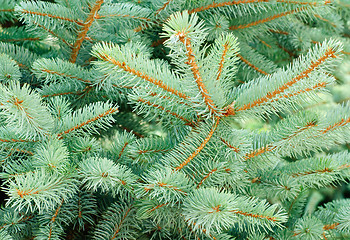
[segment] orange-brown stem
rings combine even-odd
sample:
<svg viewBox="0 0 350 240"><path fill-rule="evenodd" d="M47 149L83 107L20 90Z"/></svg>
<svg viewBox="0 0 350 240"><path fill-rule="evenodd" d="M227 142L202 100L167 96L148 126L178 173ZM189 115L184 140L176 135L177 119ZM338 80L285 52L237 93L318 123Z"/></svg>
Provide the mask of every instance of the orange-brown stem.
<svg viewBox="0 0 350 240"><path fill-rule="evenodd" d="M340 121L328 127L320 133L324 134L330 131L333 131L335 128L344 126L349 123L350 123L350 117L346 119L343 119L343 117Z"/></svg>
<svg viewBox="0 0 350 240"><path fill-rule="evenodd" d="M152 212L161 207L168 205L170 203L166 203L164 204L160 204L156 206L149 210L148 211L148 212Z"/></svg>
<svg viewBox="0 0 350 240"><path fill-rule="evenodd" d="M89 29L96 18L98 11L99 11L104 0L97 0L94 6L91 10L85 22L84 22L81 30L77 37L77 39L73 46L73 47L69 61L73 63L75 63L80 49Z"/></svg>
<svg viewBox="0 0 350 240"><path fill-rule="evenodd" d="M255 157L260 155L266 152L272 151L277 148L275 147L277 146L268 145L265 147L263 147L259 149L255 150L250 153L246 154L245 158L243 159L248 160Z"/></svg>
<svg viewBox="0 0 350 240"><path fill-rule="evenodd" d="M174 1L172 0L166 0L168 1L164 3L163 6L158 9L154 15L157 15L169 5L171 1Z"/></svg>
<svg viewBox="0 0 350 240"><path fill-rule="evenodd" d="M85 83L91 83L91 81L89 80L84 79L71 75L64 73L57 72L52 70L46 69L39 69L43 72L45 72L51 74L65 77L70 78L77 79L75 80L81 81Z"/></svg>
<svg viewBox="0 0 350 240"><path fill-rule="evenodd" d="M282 93L296 83L302 79L308 77L308 75L320 65L327 59L331 57L333 58L337 57L333 54L336 52L332 49L328 48L324 55L314 62L312 62L310 66L304 71L302 73L295 77L290 81L284 84L277 89L272 92L267 93L266 96L256 100L252 103L245 104L245 105L236 110L236 111L240 111L247 110L260 105L267 102L271 99L273 99L277 95Z"/></svg>
<svg viewBox="0 0 350 240"><path fill-rule="evenodd" d="M197 184L197 188L199 188L207 178L215 172L217 171L217 168L215 168L213 169L203 177L199 183Z"/></svg>
<svg viewBox="0 0 350 240"><path fill-rule="evenodd" d="M118 108L110 108L109 110L95 117L84 122L69 129L57 135L59 139L62 139L63 135L69 133L82 127L103 117L107 116L107 115L115 113L117 110L118 112Z"/></svg>
<svg viewBox="0 0 350 240"><path fill-rule="evenodd" d="M303 5L316 6L321 3L313 2L304 2L289 0L277 0L277 2L290 4ZM328 0L327 0L323 3L323 5L327 5L328 4L332 2Z"/></svg>
<svg viewBox="0 0 350 240"><path fill-rule="evenodd" d="M37 142L36 140L26 139L15 139L11 138L13 139L0 139L0 142Z"/></svg>
<svg viewBox="0 0 350 240"><path fill-rule="evenodd" d="M222 138L219 139L223 142L223 143L234 151L234 152L239 153L240 149L239 151L239 148L232 146L229 142Z"/></svg>
<svg viewBox="0 0 350 240"><path fill-rule="evenodd" d="M266 219L270 221L274 221L273 222L277 221L276 217L273 217L261 215L257 214L249 213L237 210L233 210L229 212L233 212L233 213L241 215L255 218Z"/></svg>
<svg viewBox="0 0 350 240"><path fill-rule="evenodd" d="M188 37L186 37L186 33L182 32L178 33L179 39L185 46L187 51L188 61L184 63L189 65L191 68L192 73L199 90L203 98L205 103L208 107L211 113L216 113L216 107L213 101L210 96L208 91L203 81L201 74L200 74L198 65L197 65L194 53L192 49L191 43L191 39Z"/></svg>
<svg viewBox="0 0 350 240"><path fill-rule="evenodd" d="M157 104L155 104L147 100L140 98L139 97L138 101L150 106L154 107L167 113L185 122L186 122L187 125L193 125L193 123L189 120L181 116L174 112L169 111L171 110L166 109L162 106Z"/></svg>
<svg viewBox="0 0 350 240"><path fill-rule="evenodd" d="M241 61L242 61L255 70L260 73L264 75L271 75L266 72L260 69L247 60L248 59L243 58L243 56L239 54L237 54L237 55Z"/></svg>
<svg viewBox="0 0 350 240"><path fill-rule="evenodd" d="M98 16L98 18L114 17L121 17L130 18L143 20L147 21L151 21L152 20L148 18L140 17L131 15L123 14L125 15L121 14L109 14L111 15L106 15Z"/></svg>
<svg viewBox="0 0 350 240"><path fill-rule="evenodd" d="M38 37L34 38L30 38L16 39L4 39L1 41L8 42L14 42L29 41L37 41L41 39Z"/></svg>
<svg viewBox="0 0 350 240"><path fill-rule="evenodd" d="M184 99L188 99L190 98L186 95L168 86L162 81L149 76L134 69L129 66L127 66L125 62L120 62L113 58L105 54L100 54L99 52L99 57L105 61L107 61L119 67L125 71L129 73L137 76L159 87L168 92L178 96L179 97Z"/></svg>
<svg viewBox="0 0 350 240"><path fill-rule="evenodd" d="M128 144L128 142L125 142L125 143L120 152L118 156L118 160L120 158L123 153L125 149Z"/></svg>
<svg viewBox="0 0 350 240"><path fill-rule="evenodd" d="M56 37L62 41L64 43L70 48L74 47L73 46L60 36L44 26L39 24L34 21L34 24L38 26L48 32L52 35Z"/></svg>
<svg viewBox="0 0 350 240"><path fill-rule="evenodd" d="M76 20L68 18L63 17L50 14L37 12L27 10L23 9L19 11L23 13L35 15L48 17L51 18L58 19L66 21L75 23L79 25L83 25L84 24Z"/></svg>
<svg viewBox="0 0 350 240"><path fill-rule="evenodd" d="M122 225L125 220L131 209L132 208L129 208L124 215L120 222L115 226L115 230L113 235L111 239L109 240L111 240L115 239L120 231Z"/></svg>
<svg viewBox="0 0 350 240"><path fill-rule="evenodd" d="M306 7L302 7L292 10L288 11L278 14L272 16L259 20L252 22L247 24L241 25L230 26L229 29L231 30L244 29L250 27L255 26L259 24L265 23L273 20L287 15L296 13L307 9Z"/></svg>
<svg viewBox="0 0 350 240"><path fill-rule="evenodd" d="M224 63L225 59L225 57L229 48L229 46L226 42L224 45L224 48L221 58L219 65L219 67L216 80L220 80L220 77L222 73Z"/></svg>
<svg viewBox="0 0 350 240"><path fill-rule="evenodd" d="M268 2L268 0L240 0L236 1L229 1L218 3L216 3L214 2L206 6L204 6L190 10L189 9L189 14L197 13L203 11L220 7L230 6L234 5L243 4L255 3L260 2Z"/></svg>
<svg viewBox="0 0 350 240"><path fill-rule="evenodd" d="M197 156L209 141L213 135L219 123L220 119L221 118L217 118L216 121L212 127L208 135L200 145L187 159L174 169L176 171L180 170L188 164L193 158Z"/></svg>

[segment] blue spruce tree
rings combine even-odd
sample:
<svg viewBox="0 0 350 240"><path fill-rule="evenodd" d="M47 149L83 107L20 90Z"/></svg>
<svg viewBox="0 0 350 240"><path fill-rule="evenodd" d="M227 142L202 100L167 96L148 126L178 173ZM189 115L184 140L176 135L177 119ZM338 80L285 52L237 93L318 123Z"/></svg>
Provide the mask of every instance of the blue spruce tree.
<svg viewBox="0 0 350 240"><path fill-rule="evenodd" d="M34 1L0 0L0 177L5 198L0 211L0 239L12 240L33 239L155 240L159 239L210 240L247 239L252 240L275 239L288 240L350 239L350 201L348 197L350 170L350 58L350 2L346 0L239 0L235 1L211 0L72 0Z"/></svg>

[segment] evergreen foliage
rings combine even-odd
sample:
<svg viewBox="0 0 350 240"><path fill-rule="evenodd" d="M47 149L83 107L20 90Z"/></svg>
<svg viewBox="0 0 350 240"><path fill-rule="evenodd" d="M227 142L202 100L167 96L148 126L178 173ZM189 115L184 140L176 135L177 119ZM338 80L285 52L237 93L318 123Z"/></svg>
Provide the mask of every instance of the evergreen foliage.
<svg viewBox="0 0 350 240"><path fill-rule="evenodd" d="M209 239L217 240L240 239L311 239L350 239L350 200L346 197L350 173L350 58L350 2L346 0L239 0L235 1L211 0L67 0L41 1L0 0L0 177L6 198L0 210L0 239L10 240L31 239Z"/></svg>

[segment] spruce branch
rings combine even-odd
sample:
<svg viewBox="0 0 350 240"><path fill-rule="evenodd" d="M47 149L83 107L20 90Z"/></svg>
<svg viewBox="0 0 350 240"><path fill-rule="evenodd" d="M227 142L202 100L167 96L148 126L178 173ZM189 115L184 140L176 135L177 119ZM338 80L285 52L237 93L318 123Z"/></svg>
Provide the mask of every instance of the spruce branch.
<svg viewBox="0 0 350 240"><path fill-rule="evenodd" d="M41 232L38 235L39 240L41 238L47 237L49 239L55 238L59 238L60 235L62 235L63 231L62 232L63 229L59 227L59 226L56 222L57 217L62 214L62 211L61 211L63 203L64 203L64 199L62 199L62 200L54 210L54 214L50 216L51 218L43 230L42 227L39 231Z"/></svg>
<svg viewBox="0 0 350 240"><path fill-rule="evenodd" d="M0 211L0 238L23 239L71 239L79 238L102 239L207 239L215 240L240 239L328 239L350 237L350 206L346 196L350 174L349 154L345 149L350 141L350 104L346 102L347 64L350 46L347 21L350 12L343 3L326 0L161 0L157 1L113 0L94 0L16 1L0 0L0 41L0 92L0 176L7 199L5 206ZM343 59L342 68L334 68ZM312 104L322 98L322 104Z"/></svg>
<svg viewBox="0 0 350 240"><path fill-rule="evenodd" d="M69 176L62 177L55 173L50 174L44 171L44 169L39 169L38 171L25 173L25 174L16 176L8 181L8 187L4 189L9 196L10 197L6 204L8 206L13 206L19 211L24 210L32 212L37 210L41 213L50 209L56 204L60 202L62 198L69 199L76 191L76 180L68 175ZM38 186L37 182L44 183Z"/></svg>
<svg viewBox="0 0 350 240"><path fill-rule="evenodd" d="M4 240L13 240L12 236L11 238L11 235L8 234L6 230L1 229L0 232L0 238Z"/></svg>
<svg viewBox="0 0 350 240"><path fill-rule="evenodd" d="M130 158L134 167L142 167L144 171L154 163L154 160L162 156L172 150L174 143L170 138L151 137L147 138L136 139L132 141L128 147L127 151L125 154L126 158Z"/></svg>
<svg viewBox="0 0 350 240"><path fill-rule="evenodd" d="M259 81L266 78L261 78L255 82L248 83L246 89L242 85L242 89L245 95L238 96L235 102L236 107L235 112L238 114L248 111L256 112L257 108L258 108L265 112L276 112L276 109L281 110L285 110L289 108L284 102L291 97L299 97L299 100L306 92L310 97L311 91L309 90L304 90L310 86L315 86L310 89L317 89L318 87L317 83L322 82L327 79L327 83L333 81L329 78L328 80L325 75L321 81L314 78L315 77L321 75L320 71L324 71L333 64L334 60L338 56L341 49L336 42L331 41L329 42L325 42L321 45L319 45L304 58L299 58L299 60L294 63L294 69L299 69L300 73L292 73L288 67L286 70L281 70L269 77L269 81L275 82L278 87L262 94L255 91L254 90ZM254 96L250 101L249 97L244 97L247 95ZM279 80L275 80L275 76L279 75ZM294 77L290 80L290 73ZM255 97L258 93L260 97ZM308 65L304 66L306 62ZM282 77L284 74L286 78ZM316 83L316 85L310 83ZM284 96L281 99L280 96ZM271 109L272 106L275 109Z"/></svg>
<svg viewBox="0 0 350 240"><path fill-rule="evenodd" d="M44 40L43 36L37 36L34 34L30 34L26 32L24 27L11 27L9 28L8 28L3 32L0 33L0 37L1 41L6 42L14 43L16 44L20 43L24 44L27 43L31 43L40 41Z"/></svg>
<svg viewBox="0 0 350 240"><path fill-rule="evenodd" d="M101 144L96 140L98 139L87 137L81 137L76 140L77 141L72 141L68 144L67 145L69 146L69 150L73 155L78 156L84 157L95 154L101 152Z"/></svg>
<svg viewBox="0 0 350 240"><path fill-rule="evenodd" d="M149 198L154 199L162 203L166 203L172 205L176 204L183 201L184 197L188 195L189 192L191 192L194 186L189 180L184 173L178 172L173 172L171 168L167 168L161 170L151 171L146 175L144 177L145 184L140 185L140 188L135 191L135 194L139 197L149 196Z"/></svg>
<svg viewBox="0 0 350 240"><path fill-rule="evenodd" d="M93 51L93 55L98 58L109 63L126 72L116 71L113 73L107 73L113 76L114 75L118 75L114 77L117 78L119 74L116 73L120 72L122 78L129 78L130 80L134 80L136 76L144 81L148 82L167 92L185 100L189 99L189 96L177 89L184 89L178 83L178 78L176 77L167 70L164 65L160 69L155 65L153 61L146 60L141 54L135 57L127 53L128 49L122 49L118 46L114 46L110 47L104 44L95 46ZM143 66L139 62L147 62L148 67L138 70L136 69ZM116 69L112 67L107 67L108 65L104 64L106 69ZM100 63L96 63L97 67L99 64L102 68L104 66ZM133 81L134 84L139 84L139 80L138 82ZM132 65L128 65L129 60ZM121 58L121 61L117 60ZM148 72L143 72L142 70L146 71ZM170 76L170 82L168 79Z"/></svg>
<svg viewBox="0 0 350 240"><path fill-rule="evenodd" d="M8 232L9 233L13 233L21 235L21 230L23 234L26 230L27 224L30 224L31 218L32 220L34 216L29 214L24 214L23 212L19 212L17 211L13 208L2 208L0 212L1 219L0 222L0 230L4 230Z"/></svg>
<svg viewBox="0 0 350 240"><path fill-rule="evenodd" d="M104 193L111 191L112 195L127 192L131 192L134 184L136 180L136 176L125 166L118 164L113 163L111 160L104 158L97 158L91 157L81 162L78 168L80 176L84 185L86 189L96 191L99 189Z"/></svg>
<svg viewBox="0 0 350 240"><path fill-rule="evenodd" d="M137 103L135 109L139 114L144 113L146 113L145 117L147 117L150 113L151 111L155 115L151 115L149 119L151 120L157 117L158 116L163 118L167 115L163 115L163 113L165 113L170 116L168 117L175 118L177 120L181 120L182 123L186 125L193 126L195 125L195 120L193 110L191 113L188 109L188 106L184 106L183 109L179 108L176 112L171 111L167 105L169 104L167 104L169 100L167 99L160 99L155 96L151 99L160 103L152 102L143 98L139 95L139 96L135 95L137 96L130 96L129 99ZM174 124L173 120L171 124ZM139 92L141 91L137 91L137 93Z"/></svg>
<svg viewBox="0 0 350 240"><path fill-rule="evenodd" d="M236 223L241 228L243 225L242 221L252 225L259 224L265 230L270 229L275 226L282 227L281 224L287 220L286 214L282 209L276 212L277 206L270 205L264 202L260 202L256 199L248 199L244 197L237 197L230 193L220 192L213 188L204 189L200 188L188 197L184 203L184 213L185 220L191 224L195 223L194 229L197 230L199 225L203 227L206 231L206 235L212 232L220 233L225 229ZM251 231L255 231L252 227L247 227Z"/></svg>
<svg viewBox="0 0 350 240"><path fill-rule="evenodd" d="M240 55L240 54L236 55L240 58L239 59L250 67L257 71L258 72L264 75L271 75L269 74L264 71L260 69L254 65L249 61Z"/></svg>
<svg viewBox="0 0 350 240"><path fill-rule="evenodd" d="M131 27L138 23L145 24L150 24L151 22L150 16L152 12L151 12L149 8L142 7L135 4L129 3L115 3L113 4L106 4L101 7L101 14L99 18L106 23L109 21L116 22L125 26Z"/></svg>
<svg viewBox="0 0 350 240"><path fill-rule="evenodd" d="M24 133L19 133L12 128L8 127L7 128L1 127L0 130L0 142L2 142L4 146L7 143L14 143L12 144L19 143L33 143L38 142L38 140L30 138L26 138L23 134Z"/></svg>
<svg viewBox="0 0 350 240"><path fill-rule="evenodd" d="M49 33L53 36L57 38L69 48L72 49L73 47L73 45L65 40L64 38L59 35L61 34L58 34L49 29L43 25L40 24L35 21L33 21L33 24L44 30L44 31Z"/></svg>
<svg viewBox="0 0 350 240"><path fill-rule="evenodd" d="M101 128L103 129L110 125L110 123L115 121L111 115L112 114L118 111L118 108L114 106L109 102L103 103L98 101L97 103L89 105L76 111L72 114L63 118L62 121L62 125L57 136L60 139L69 134L73 134L83 133L84 130L89 132L93 131L97 132L97 128Z"/></svg>
<svg viewBox="0 0 350 240"><path fill-rule="evenodd" d="M137 233L136 232L139 228L137 219L135 217L135 210L133 202L123 202L119 203L113 203L103 215L96 228L93 234L93 239L102 239L100 238L113 240L124 239L136 239Z"/></svg>
<svg viewBox="0 0 350 240"><path fill-rule="evenodd" d="M15 60L19 67L23 68L26 70L30 70L33 62L38 58L38 55L32 52L26 48L22 46L15 45L11 43L6 43L0 42L0 52L8 55L14 60Z"/></svg>
<svg viewBox="0 0 350 240"><path fill-rule="evenodd" d="M229 95L227 89L231 89L233 86L232 76L236 74L237 70L235 66L237 63L238 58L236 56L237 52L241 49L238 47L237 38L231 34L220 34L215 40L211 48L209 53L205 59L201 67L203 75L208 79L216 79L217 82L213 81L207 81L206 83L209 89L215 89L219 93L226 95ZM228 103L223 103L222 98L218 98L218 94L212 94L213 101L220 103L220 108ZM217 63L217 66L213 67L212 64Z"/></svg>
<svg viewBox="0 0 350 240"><path fill-rule="evenodd" d="M284 166L281 170L282 174L287 174L298 180L301 184L305 186L320 187L325 186L329 184L335 184L335 182L348 178L348 169L350 166L348 163L349 153L347 152L342 152L334 154L323 157L304 159L293 163L288 164L288 167Z"/></svg>
<svg viewBox="0 0 350 240"><path fill-rule="evenodd" d="M82 83L86 84L90 84L92 83L91 79L95 77L91 73L83 68L79 66L60 59L38 59L33 63L32 70L36 77L40 79L44 79L46 83L54 83L61 82L59 83L67 82L69 85L74 83L77 85Z"/></svg>
<svg viewBox="0 0 350 240"><path fill-rule="evenodd" d="M248 28L254 26L268 22L281 17L286 16L290 14L294 14L299 12L307 10L309 8L303 7L295 9L289 11L283 12L269 17L252 22L247 24L239 25L233 25L228 28L231 30L235 30Z"/></svg>
<svg viewBox="0 0 350 240"><path fill-rule="evenodd" d="M33 157L33 160L36 162L32 165L36 168L38 168L42 167L52 171L61 171L59 172L66 170L69 165L68 152L67 148L64 144L63 141L60 141L56 139L51 139L44 143L40 144L37 148Z"/></svg>
<svg viewBox="0 0 350 240"><path fill-rule="evenodd" d="M173 13L182 9L184 4L187 3L183 0L161 0L163 1L158 1L153 3L153 6L156 10L154 14L155 17L160 18L164 18L169 16Z"/></svg>
<svg viewBox="0 0 350 240"><path fill-rule="evenodd" d="M0 115L6 118L7 123L9 127L17 128L17 132L21 132L27 137L31 137L42 136L48 134L52 129L53 124L53 120L46 107L41 101L40 96L35 92L31 90L27 84L26 84L21 87L18 81L14 81L9 83L8 87L0 85L0 108L1 110Z"/></svg>
<svg viewBox="0 0 350 240"><path fill-rule="evenodd" d="M245 4L263 2L268 2L268 0L240 0L238 1L215 1L217 2L206 1L200 2L201 7L197 7L193 9L189 10L189 14L197 13L199 12L213 9L223 7L235 5Z"/></svg>
<svg viewBox="0 0 350 240"><path fill-rule="evenodd" d="M270 75L277 70L277 67L275 63L271 61L263 55L258 52L251 47L244 43L244 41L241 41L240 44L241 53L237 55L239 58L244 64L241 64L241 68L240 75L244 77L246 79L250 79L252 78L261 76L261 74L266 75ZM273 48L269 45L268 46L269 48ZM268 43L262 42L266 44ZM244 54L244 56L241 55Z"/></svg>
<svg viewBox="0 0 350 240"><path fill-rule="evenodd" d="M94 4L87 18L83 24L82 23L82 28L77 36L77 39L74 44L73 47L69 61L73 63L75 63L80 49L85 38L88 32L96 17L97 16L102 4L103 4L104 0L97 0Z"/></svg>
<svg viewBox="0 0 350 240"><path fill-rule="evenodd" d="M322 222L318 219L312 216L310 217L307 216L303 218L298 220L295 225L293 237L294 236L298 237L296 238L305 239L319 239L322 237L323 231L323 226Z"/></svg>
<svg viewBox="0 0 350 240"><path fill-rule="evenodd" d="M14 11L15 5L20 1L16 0L3 0L1 1L0 14L0 22L3 23L7 21L13 22L16 19L14 13Z"/></svg>
<svg viewBox="0 0 350 240"><path fill-rule="evenodd" d="M0 54L0 60L2 63L1 67L0 68L0 83L7 83L11 81L18 81L20 78L22 74L21 74L18 66L16 62L9 57L9 56L4 54Z"/></svg>
<svg viewBox="0 0 350 240"><path fill-rule="evenodd" d="M216 120L209 131L210 132L206 131L204 132L208 134L203 138L200 138L200 145L196 147L195 148L193 152L183 161L179 163L174 168L175 171L179 171L180 170L190 163L202 150L206 145L212 137L219 123L220 119L221 118L217 118ZM181 151L181 146L173 152L176 153L176 150L180 153ZM183 145L187 145L184 141ZM188 150L185 152L189 152ZM175 159L178 161L176 158Z"/></svg>
<svg viewBox="0 0 350 240"><path fill-rule="evenodd" d="M78 16L72 10L58 4L49 3L45 2L22 2L18 5L16 5L15 10L20 16L20 20L24 20L26 23L31 24L37 23L47 27L49 29L54 29L57 27L54 23L60 23L66 25L69 23L73 23L79 25L83 25L83 23L77 20Z"/></svg>
<svg viewBox="0 0 350 240"><path fill-rule="evenodd" d="M164 30L168 34L164 36L173 37L177 37L180 42L182 42L186 49L187 61L185 62L190 68L193 75L194 81L196 82L198 89L201 94L203 99L211 114L215 116L219 116L217 108L215 104L211 98L207 89L204 83L197 63L195 54L193 50L192 35L193 37L201 32L201 25L204 23L197 23L198 19L196 15L189 16L188 12L183 12L174 15L168 20ZM194 29L198 29L197 32L193 31Z"/></svg>

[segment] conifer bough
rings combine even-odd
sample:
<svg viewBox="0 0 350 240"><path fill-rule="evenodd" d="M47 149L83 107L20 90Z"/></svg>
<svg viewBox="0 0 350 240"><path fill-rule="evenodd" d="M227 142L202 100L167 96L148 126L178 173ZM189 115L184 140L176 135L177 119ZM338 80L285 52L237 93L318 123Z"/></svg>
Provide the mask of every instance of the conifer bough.
<svg viewBox="0 0 350 240"><path fill-rule="evenodd" d="M141 239L223 239L346 239L350 237L350 201L344 197L350 175L350 131L349 74L350 58L349 23L350 9L346 1L278 0L245 0L241 1L183 0L136 1L100 0L13 1L0 0L0 176L6 198L0 212L0 239ZM330 202L321 204L327 194ZM339 192L330 194L336 187Z"/></svg>

